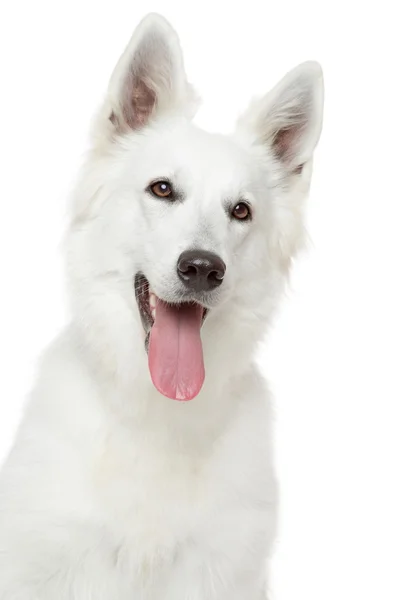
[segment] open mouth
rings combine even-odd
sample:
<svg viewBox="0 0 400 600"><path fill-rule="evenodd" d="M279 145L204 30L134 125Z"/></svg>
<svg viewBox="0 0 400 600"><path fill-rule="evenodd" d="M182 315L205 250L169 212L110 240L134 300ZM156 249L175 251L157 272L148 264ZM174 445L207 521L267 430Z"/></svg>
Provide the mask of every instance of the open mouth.
<svg viewBox="0 0 400 600"><path fill-rule="evenodd" d="M148 281L144 275L140 273L135 276L135 294L141 319L146 335L145 347L148 353L149 370L153 383L159 392L170 398L183 401L193 399L200 392L205 376L202 345L200 331L208 310L200 304L193 301L189 302L171 303L166 302L156 296L151 289Z"/></svg>

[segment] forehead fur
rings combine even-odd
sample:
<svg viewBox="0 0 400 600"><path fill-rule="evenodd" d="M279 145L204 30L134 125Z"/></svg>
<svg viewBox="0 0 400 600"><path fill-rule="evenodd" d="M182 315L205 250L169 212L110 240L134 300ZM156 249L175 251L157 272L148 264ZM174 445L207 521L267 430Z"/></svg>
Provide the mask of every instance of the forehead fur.
<svg viewBox="0 0 400 600"><path fill-rule="evenodd" d="M261 165L256 163L254 153L237 139L232 136L210 133L200 129L190 122L182 119L174 119L167 122L156 123L138 135L133 134L124 140L124 147L126 151L124 163L133 177L143 183L156 177L163 177L180 178L183 184L192 182L205 187L209 184L224 184L228 187L233 186L250 186L253 179L259 175L259 169Z"/></svg>

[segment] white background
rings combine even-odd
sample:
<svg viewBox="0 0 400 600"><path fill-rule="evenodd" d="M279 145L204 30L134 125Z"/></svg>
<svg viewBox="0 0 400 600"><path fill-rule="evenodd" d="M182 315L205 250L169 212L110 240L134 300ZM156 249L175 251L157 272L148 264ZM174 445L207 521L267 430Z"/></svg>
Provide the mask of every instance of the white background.
<svg viewBox="0 0 400 600"><path fill-rule="evenodd" d="M400 458L399 311L400 215L399 170L400 52L394 2L283 0L232 2L165 2L78 0L26 1L3 4L0 17L1 70L0 161L0 360L0 461L8 450L31 382L37 355L64 322L63 285L59 247L63 232L65 203L84 151L89 120L100 100L112 68L138 20L151 9L164 13L177 28L184 48L188 73L205 100L197 121L211 129L226 131L254 93L266 91L291 67L309 58L322 62L326 81L325 127L317 155L309 212L310 249L295 265L291 289L261 358L276 398L276 445L282 493L281 533L274 564L274 598L281 600L398 600L400 596Z"/></svg>

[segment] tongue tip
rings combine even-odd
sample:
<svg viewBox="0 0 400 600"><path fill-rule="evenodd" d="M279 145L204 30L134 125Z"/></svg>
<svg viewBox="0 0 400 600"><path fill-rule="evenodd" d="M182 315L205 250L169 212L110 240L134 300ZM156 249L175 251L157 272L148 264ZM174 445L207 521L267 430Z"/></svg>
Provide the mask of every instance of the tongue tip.
<svg viewBox="0 0 400 600"><path fill-rule="evenodd" d="M157 391L165 397L180 402L185 402L190 401L197 397L201 390L204 382L204 374L202 380L193 385L188 389L183 390L179 389L173 389L169 386L164 385L159 383L156 379L151 376L152 382Z"/></svg>

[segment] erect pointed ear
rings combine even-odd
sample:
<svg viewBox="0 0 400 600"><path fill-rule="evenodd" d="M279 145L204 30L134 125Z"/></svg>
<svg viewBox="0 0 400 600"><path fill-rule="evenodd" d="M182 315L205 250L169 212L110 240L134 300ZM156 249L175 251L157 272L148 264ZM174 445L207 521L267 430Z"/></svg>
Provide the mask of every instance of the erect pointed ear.
<svg viewBox="0 0 400 600"><path fill-rule="evenodd" d="M96 125L106 125L107 129L119 133L140 129L161 113L176 111L187 113L193 113L195 95L187 81L184 69L182 54L178 38L174 30L164 18L156 14L148 14L137 27L126 49L117 64L111 78L106 101L100 116L103 122Z"/></svg>
<svg viewBox="0 0 400 600"><path fill-rule="evenodd" d="M323 108L323 77L320 65L315 62L306 62L289 72L271 92L251 105L239 121L238 128L247 130L256 142L266 145L289 173L300 172L303 164L310 160L321 133Z"/></svg>

